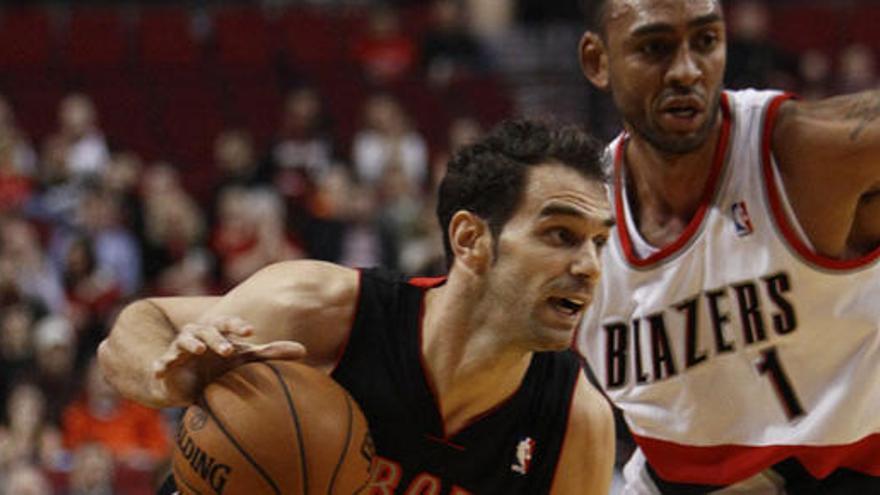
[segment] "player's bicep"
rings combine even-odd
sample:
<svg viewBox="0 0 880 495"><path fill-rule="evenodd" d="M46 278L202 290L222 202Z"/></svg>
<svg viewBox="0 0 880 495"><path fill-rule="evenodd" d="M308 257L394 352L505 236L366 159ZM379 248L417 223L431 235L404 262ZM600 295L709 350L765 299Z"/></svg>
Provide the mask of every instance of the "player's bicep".
<svg viewBox="0 0 880 495"><path fill-rule="evenodd" d="M347 338L357 302L359 273L355 270L327 263L311 261L293 261L274 264L259 271L213 303L202 315L203 319L228 316L238 317L253 325L254 329L253 335L244 340L250 343L259 344L282 340L299 341L307 347L308 359L318 366L335 357Z"/></svg>
<svg viewBox="0 0 880 495"><path fill-rule="evenodd" d="M562 451L551 490L551 495L605 495L609 492L615 455L614 424L610 406L602 395L587 381L582 373L578 379Z"/></svg>

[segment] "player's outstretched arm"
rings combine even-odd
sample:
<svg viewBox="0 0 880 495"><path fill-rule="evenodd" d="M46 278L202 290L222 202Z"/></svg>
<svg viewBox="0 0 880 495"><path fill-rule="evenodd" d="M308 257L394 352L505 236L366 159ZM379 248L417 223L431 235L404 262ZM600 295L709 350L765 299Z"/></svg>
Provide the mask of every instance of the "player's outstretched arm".
<svg viewBox="0 0 880 495"><path fill-rule="evenodd" d="M615 438L613 413L607 401L587 380L582 372L577 383L562 451L551 490L551 495L605 495L609 493L615 455Z"/></svg>
<svg viewBox="0 0 880 495"><path fill-rule="evenodd" d="M854 249L864 251L880 242L880 89L815 101L791 101L782 105L772 139L772 149L779 166L789 199L807 236L819 252L834 257L846 257Z"/></svg>
<svg viewBox="0 0 880 495"><path fill-rule="evenodd" d="M99 358L105 374L113 385L129 398L154 407L182 406L192 402L202 386L224 371L242 362L257 359L303 359L309 365L330 370L347 336L355 308L358 285L358 271L327 263L311 261L292 261L275 264L261 270L222 297L194 297L143 299L126 307L116 321L109 336L100 346Z"/></svg>

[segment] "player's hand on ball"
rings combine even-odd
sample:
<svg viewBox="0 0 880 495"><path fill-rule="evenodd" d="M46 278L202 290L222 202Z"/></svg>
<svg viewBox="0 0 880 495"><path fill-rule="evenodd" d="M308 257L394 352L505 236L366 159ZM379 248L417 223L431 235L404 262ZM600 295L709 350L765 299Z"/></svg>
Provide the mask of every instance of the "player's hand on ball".
<svg viewBox="0 0 880 495"><path fill-rule="evenodd" d="M183 326L164 354L153 363L153 373L158 389L154 393L164 399L176 404L183 405L191 403L197 396L202 386L226 371L245 362L272 359L300 359L306 355L305 347L298 342L286 341L278 341L262 344L251 344L241 340L252 335L254 330L252 325L240 318L222 316L195 323L190 323Z"/></svg>

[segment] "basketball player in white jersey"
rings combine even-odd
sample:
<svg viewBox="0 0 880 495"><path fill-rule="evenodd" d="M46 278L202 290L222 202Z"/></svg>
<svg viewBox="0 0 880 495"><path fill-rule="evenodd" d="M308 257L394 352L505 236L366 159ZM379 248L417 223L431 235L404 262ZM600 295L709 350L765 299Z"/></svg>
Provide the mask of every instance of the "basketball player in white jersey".
<svg viewBox="0 0 880 495"><path fill-rule="evenodd" d="M722 8L718 0L599 0L593 25L580 41L582 70L594 86L610 92L624 122L624 132L610 145L608 157L613 170L612 197L618 224L603 258L605 276L575 342L609 396L621 410L639 448L624 469L627 493L880 493L880 105L880 92L873 91L808 103L776 91L724 91L725 29Z"/></svg>

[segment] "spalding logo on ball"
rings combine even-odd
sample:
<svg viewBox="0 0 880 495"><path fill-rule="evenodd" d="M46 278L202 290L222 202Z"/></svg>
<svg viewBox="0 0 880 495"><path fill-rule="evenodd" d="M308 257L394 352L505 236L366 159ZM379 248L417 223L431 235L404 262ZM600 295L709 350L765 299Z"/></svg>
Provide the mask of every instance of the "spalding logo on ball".
<svg viewBox="0 0 880 495"><path fill-rule="evenodd" d="M276 494L280 495L355 494L364 489L368 483L374 450L367 423L361 410L347 392L326 375L307 366L291 361L259 361L245 364L228 372L207 386L196 404L188 408L178 428L172 460L172 470L179 492L184 495L225 494Z"/></svg>

